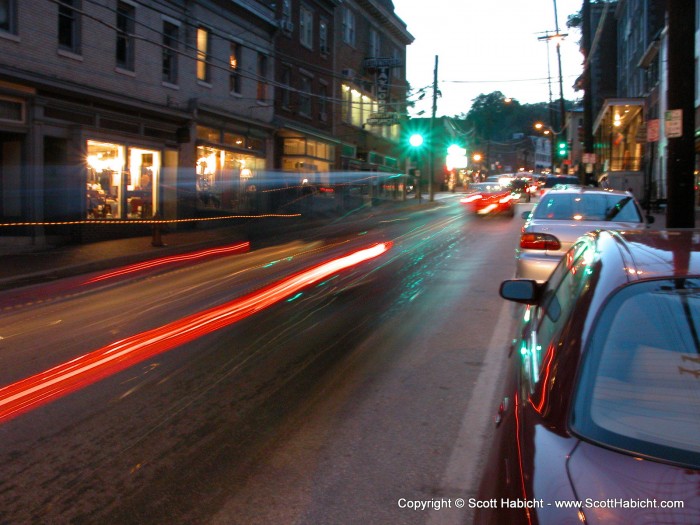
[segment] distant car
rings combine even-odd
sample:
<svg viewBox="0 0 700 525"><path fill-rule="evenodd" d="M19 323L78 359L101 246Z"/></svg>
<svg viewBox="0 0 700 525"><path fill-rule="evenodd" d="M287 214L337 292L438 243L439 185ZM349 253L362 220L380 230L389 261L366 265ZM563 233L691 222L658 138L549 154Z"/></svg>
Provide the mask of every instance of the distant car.
<svg viewBox="0 0 700 525"><path fill-rule="evenodd" d="M530 202L532 195L536 193L538 186L531 177L525 176L520 176L512 179L511 185L511 189L514 194L518 194L520 199L524 199L526 202Z"/></svg>
<svg viewBox="0 0 700 525"><path fill-rule="evenodd" d="M503 186L497 182L470 183L468 191L460 201L469 210L476 215L503 214L509 217L514 217L516 199L509 188Z"/></svg>
<svg viewBox="0 0 700 525"><path fill-rule="evenodd" d="M496 413L496 428L474 504L476 525L644 524L700 524L700 278L700 231L645 231L627 232L599 231L585 235L568 251L546 284L530 280L511 280L501 283L500 293L503 298L526 305L509 351L503 392Z"/></svg>
<svg viewBox="0 0 700 525"><path fill-rule="evenodd" d="M565 187L558 189L550 189L538 202L531 213L527 213L527 221L522 229L518 248L516 250L516 277L528 278L543 282L547 279L559 260L575 241L579 237L587 232L599 229L644 229L654 217L644 218L641 207L632 194L627 192L606 190L589 187Z"/></svg>
<svg viewBox="0 0 700 525"><path fill-rule="evenodd" d="M546 176L540 179L539 183L540 189L540 197L547 191L558 185L577 186L581 185L580 179L576 176L566 175L549 175L551 176Z"/></svg>

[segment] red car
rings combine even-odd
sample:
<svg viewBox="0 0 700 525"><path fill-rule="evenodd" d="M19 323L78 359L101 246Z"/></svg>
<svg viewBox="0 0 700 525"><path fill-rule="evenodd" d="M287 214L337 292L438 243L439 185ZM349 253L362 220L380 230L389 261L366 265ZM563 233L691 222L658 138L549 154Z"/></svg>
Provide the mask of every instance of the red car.
<svg viewBox="0 0 700 525"><path fill-rule="evenodd" d="M461 203L465 205L471 212L477 215L484 215L500 213L512 218L514 215L516 198L509 187L505 187L496 182L471 183L468 192L461 200Z"/></svg>
<svg viewBox="0 0 700 525"><path fill-rule="evenodd" d="M495 434L474 507L476 524L588 524L700 524L700 231L627 231L599 231L587 234L574 244L545 283L520 278L503 282L500 291L503 298L524 304L521 323L508 355L505 390L497 410Z"/></svg>

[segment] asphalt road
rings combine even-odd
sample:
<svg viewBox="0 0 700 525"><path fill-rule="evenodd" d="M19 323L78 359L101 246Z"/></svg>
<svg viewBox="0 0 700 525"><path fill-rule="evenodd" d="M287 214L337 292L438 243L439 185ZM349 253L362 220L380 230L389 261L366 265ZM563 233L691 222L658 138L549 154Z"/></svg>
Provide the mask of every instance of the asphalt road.
<svg viewBox="0 0 700 525"><path fill-rule="evenodd" d="M90 281L91 276L49 286L30 302L6 307L0 323L0 387L0 409L12 396L30 399L30 390L46 387L46 373L26 388L23 379L59 366L52 394L34 396L20 412L0 418L0 456L4 475L0 481L0 522L249 524L262 523L469 523L469 509L457 508L457 500L473 496L495 403L495 389L513 321L510 307L497 297L498 284L514 272L513 254L521 219L466 217L455 198L446 205L358 223L337 224L311 232L295 242L172 269L164 268L117 280ZM389 251L286 293L284 298L234 319L218 309L235 307L242 296L258 300L284 278L379 243L388 243ZM107 367L96 369L94 355L113 356L125 348L129 350Z"/></svg>

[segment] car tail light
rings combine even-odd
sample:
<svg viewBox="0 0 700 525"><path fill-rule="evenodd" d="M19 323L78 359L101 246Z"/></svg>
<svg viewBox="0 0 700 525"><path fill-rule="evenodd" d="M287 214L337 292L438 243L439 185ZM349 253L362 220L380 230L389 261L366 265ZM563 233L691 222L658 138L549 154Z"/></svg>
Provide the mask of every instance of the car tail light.
<svg viewBox="0 0 700 525"><path fill-rule="evenodd" d="M462 203L467 203L482 199L482 195L478 194L474 194L474 195L464 197L461 200Z"/></svg>
<svg viewBox="0 0 700 525"><path fill-rule="evenodd" d="M525 249L546 250L550 250L555 251L561 249L560 241L555 237L549 234L535 233L522 233L520 239L520 247Z"/></svg>

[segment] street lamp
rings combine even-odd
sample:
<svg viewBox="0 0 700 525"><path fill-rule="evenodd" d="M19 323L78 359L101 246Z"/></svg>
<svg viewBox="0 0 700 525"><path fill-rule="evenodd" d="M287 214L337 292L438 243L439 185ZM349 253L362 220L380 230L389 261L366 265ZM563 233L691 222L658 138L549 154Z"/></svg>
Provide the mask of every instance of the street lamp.
<svg viewBox="0 0 700 525"><path fill-rule="evenodd" d="M533 127L545 135L549 137L550 141L550 167L552 174L555 174L555 157L558 153L560 157L562 149L555 151L555 141L561 132L557 132L549 126L544 124L541 122L536 122ZM568 156L568 151L565 150L564 157ZM556 141L559 143L562 141Z"/></svg>

